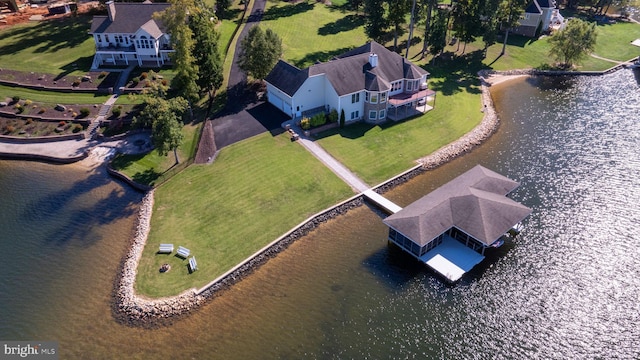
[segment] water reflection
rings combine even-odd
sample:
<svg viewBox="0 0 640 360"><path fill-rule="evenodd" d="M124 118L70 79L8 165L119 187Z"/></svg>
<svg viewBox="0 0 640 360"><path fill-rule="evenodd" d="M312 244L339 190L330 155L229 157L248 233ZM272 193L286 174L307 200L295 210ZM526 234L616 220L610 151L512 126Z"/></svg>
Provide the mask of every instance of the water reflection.
<svg viewBox="0 0 640 360"><path fill-rule="evenodd" d="M377 214L364 206L319 227L194 314L167 327L150 330L131 328L117 324L110 315L110 298L114 272L126 246L133 220L128 214L130 203L139 201L139 195L115 185L96 183L90 192L96 200L73 207L84 195L68 204L73 208L63 218L77 218L78 211L89 211L106 220L93 220L91 215L63 223L76 228L87 222L97 237L85 247L72 240L67 246L35 256L51 232L37 230L32 221L47 222L42 212L29 206L60 198L55 194L74 185L72 180L53 179L61 189L48 188L48 182L28 182L29 176L8 178L2 167L0 177L13 186L4 196L17 200L11 207L5 206L2 217L21 224L18 228L5 225L11 238L0 235L4 245L16 238L28 245L14 247L15 262L4 268L0 284L0 338L60 339L64 358L111 358L123 355L134 358L358 358L640 358L640 304L640 280L635 273L640 264L637 254L640 204L640 123L640 92L629 70L596 78L520 80L493 88L500 115L505 119L497 134L476 150L385 194L403 207L479 163L522 183L512 197L535 211L525 221L522 236L493 253L456 286L447 286L428 270L386 242L387 230ZM16 262L26 262L40 269L54 263L55 271L41 282ZM14 192L24 192L36 189L25 206ZM45 205L41 207L63 213L69 208ZM45 174L36 167L30 173L34 179ZM106 204L112 195L118 199L112 209ZM71 230L74 239L86 230ZM561 80L562 92L551 85Z"/></svg>

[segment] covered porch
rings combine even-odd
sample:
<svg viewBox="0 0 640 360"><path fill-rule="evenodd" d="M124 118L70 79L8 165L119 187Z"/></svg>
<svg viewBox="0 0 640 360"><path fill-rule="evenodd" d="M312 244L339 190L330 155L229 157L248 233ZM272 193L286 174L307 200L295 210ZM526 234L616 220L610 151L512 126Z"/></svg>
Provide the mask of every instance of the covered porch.
<svg viewBox="0 0 640 360"><path fill-rule="evenodd" d="M399 121L411 117L423 114L432 109L435 104L435 100L436 92L432 90L427 89L414 93L403 93L391 96L388 101L390 105L387 112L387 116L390 120ZM428 104L432 102L432 106Z"/></svg>

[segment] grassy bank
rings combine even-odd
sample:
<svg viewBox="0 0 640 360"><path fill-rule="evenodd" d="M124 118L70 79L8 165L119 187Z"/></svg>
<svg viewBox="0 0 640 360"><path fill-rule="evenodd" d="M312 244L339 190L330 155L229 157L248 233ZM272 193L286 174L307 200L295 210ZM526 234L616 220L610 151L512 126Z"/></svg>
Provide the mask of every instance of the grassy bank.
<svg viewBox="0 0 640 360"><path fill-rule="evenodd" d="M220 275L312 214L352 195L351 189L298 144L291 142L286 134L274 137L266 133L223 149L214 163L210 165L193 165L157 189L150 234L138 270L136 289L141 294L154 297L172 295L191 287L200 287ZM174 256L156 254L159 244L167 242L187 247L198 260L200 270L188 275L186 262ZM170 272L161 275L158 270L163 263L168 263L173 267Z"/></svg>

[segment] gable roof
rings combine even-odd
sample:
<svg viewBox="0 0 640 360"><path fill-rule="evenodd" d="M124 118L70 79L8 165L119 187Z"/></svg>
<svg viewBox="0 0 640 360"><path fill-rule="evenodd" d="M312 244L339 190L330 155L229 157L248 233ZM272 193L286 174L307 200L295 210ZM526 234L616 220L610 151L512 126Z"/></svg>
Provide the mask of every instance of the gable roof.
<svg viewBox="0 0 640 360"><path fill-rule="evenodd" d="M410 62L398 54L387 49L375 41L371 42L342 54L328 62L315 64L306 69L300 69L283 61L279 61L274 68L264 80L292 96L309 76L325 75L339 96L342 96L364 90L381 91L391 89L391 82L402 79L418 79L430 73ZM369 54L376 54L378 58L378 65L372 68L369 62Z"/></svg>
<svg viewBox="0 0 640 360"><path fill-rule="evenodd" d="M94 16L91 25L90 33L112 33L133 34L140 28L144 26L146 31L156 38L160 36L165 29L161 21L153 19L153 14L164 10L171 5L168 3L155 3L146 2L142 3L114 3L116 11L115 17L112 22L108 16ZM160 35L157 34L160 30Z"/></svg>
<svg viewBox="0 0 640 360"><path fill-rule="evenodd" d="M536 14L541 14L542 12L542 11L537 1L535 0L533 0L527 7L525 10L525 13Z"/></svg>
<svg viewBox="0 0 640 360"><path fill-rule="evenodd" d="M531 213L530 209L505 196L520 185L516 182L481 166L478 165L401 210L385 219L384 223L405 235L422 247L430 241L454 226L489 246L512 227Z"/></svg>

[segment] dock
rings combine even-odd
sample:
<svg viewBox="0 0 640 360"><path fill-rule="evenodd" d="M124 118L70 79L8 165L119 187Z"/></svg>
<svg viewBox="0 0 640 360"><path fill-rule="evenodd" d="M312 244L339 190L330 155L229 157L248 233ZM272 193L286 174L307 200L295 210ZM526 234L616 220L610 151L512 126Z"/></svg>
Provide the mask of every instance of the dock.
<svg viewBox="0 0 640 360"><path fill-rule="evenodd" d="M394 214L403 209L396 204L385 198L381 195L370 189L363 192L362 194L368 199L383 210L390 214Z"/></svg>

